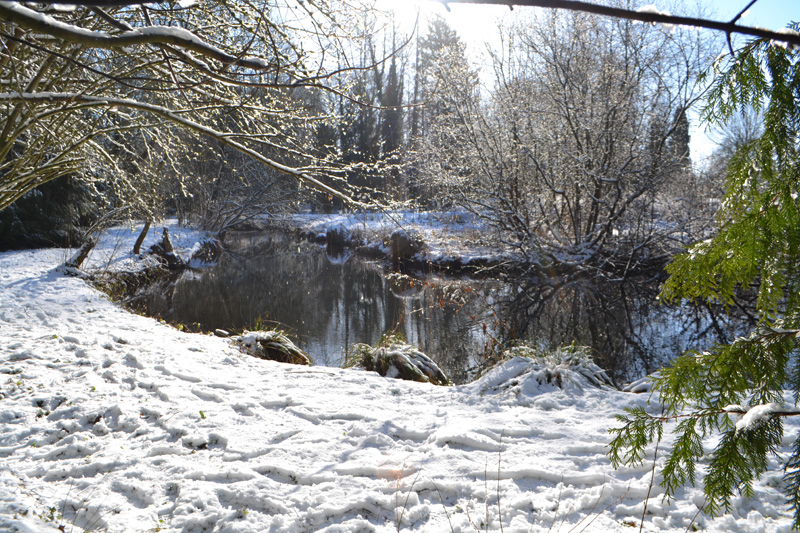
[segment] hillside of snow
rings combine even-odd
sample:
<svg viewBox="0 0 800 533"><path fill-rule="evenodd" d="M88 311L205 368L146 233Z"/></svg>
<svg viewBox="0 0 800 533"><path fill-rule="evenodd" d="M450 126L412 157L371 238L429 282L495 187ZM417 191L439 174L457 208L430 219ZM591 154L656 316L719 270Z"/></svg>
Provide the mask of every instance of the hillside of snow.
<svg viewBox="0 0 800 533"><path fill-rule="evenodd" d="M469 386L443 387L384 378L367 371L285 365L245 356L227 339L181 332L158 321L126 312L78 278L64 276L54 269L69 253L60 249L0 253L0 531L219 532L350 532L387 531L616 532L638 531L647 497L644 531L790 531L790 512L779 490L783 482L779 463L757 484L755 498L738 498L733 512L712 520L697 511L704 504L701 490L683 489L675 501L665 502L657 482L651 487L652 457L643 467L614 470L606 456L607 431L622 408L647 405L648 396L592 387L577 380L564 390L539 382L526 360L514 359ZM130 260L120 250L129 249L136 232L119 230L105 238L90 260L98 268ZM798 432L798 421L787 420L786 451ZM188 231L175 239L188 248L197 235Z"/></svg>

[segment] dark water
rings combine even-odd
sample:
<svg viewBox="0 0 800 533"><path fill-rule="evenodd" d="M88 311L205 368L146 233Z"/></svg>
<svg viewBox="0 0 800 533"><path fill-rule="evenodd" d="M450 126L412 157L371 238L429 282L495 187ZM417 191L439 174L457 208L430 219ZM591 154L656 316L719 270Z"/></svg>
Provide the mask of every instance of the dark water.
<svg viewBox="0 0 800 533"><path fill-rule="evenodd" d="M355 343L374 344L385 332L398 331L432 357L455 382L466 382L474 377L475 367L512 339L526 339L545 349L575 342L592 347L596 361L620 384L650 373L687 349L732 337L735 328L708 308L683 307L671 308L654 304L658 285L652 282L616 283L582 279L565 283L547 279L525 285L488 280L450 279L430 275L420 279L387 272L379 265L354 257L328 255L324 248L280 234L266 234L225 242L231 250L216 266L200 271L186 271L176 284L171 302L161 299L150 302L150 311L174 323L200 324L203 329L245 329L258 319L289 331L317 364L338 365Z"/></svg>

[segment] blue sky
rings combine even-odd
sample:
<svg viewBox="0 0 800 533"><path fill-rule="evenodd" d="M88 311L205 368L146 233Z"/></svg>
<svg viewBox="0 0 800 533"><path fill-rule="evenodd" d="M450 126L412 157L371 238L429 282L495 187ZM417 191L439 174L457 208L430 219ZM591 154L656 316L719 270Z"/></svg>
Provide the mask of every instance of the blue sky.
<svg viewBox="0 0 800 533"><path fill-rule="evenodd" d="M770 29L779 29L784 27L793 20L800 21L800 0L758 0L750 10L749 14L741 19L740 24L751 26L759 26ZM720 14L719 19L726 20L731 18L748 4L748 0L712 0L706 3Z"/></svg>
<svg viewBox="0 0 800 533"><path fill-rule="evenodd" d="M423 19L434 14L439 14L445 18L450 26L457 30L464 40L478 43L477 48L482 48L480 43L491 36L497 21L502 18L515 16L507 7L495 6L451 3L449 13L440 2L433 0L375 0L380 8L394 11L403 26L411 27L418 12ZM741 18L739 24L776 29L784 28L792 20L800 20L800 0L757 0L747 15ZM684 4L688 13L696 12L698 4L714 14L709 17L718 20L729 20L748 4L750 0L677 0L678 5ZM676 0L641 0L645 4L651 3L660 9L679 11L673 7ZM516 10L522 10L527 8L519 7Z"/></svg>

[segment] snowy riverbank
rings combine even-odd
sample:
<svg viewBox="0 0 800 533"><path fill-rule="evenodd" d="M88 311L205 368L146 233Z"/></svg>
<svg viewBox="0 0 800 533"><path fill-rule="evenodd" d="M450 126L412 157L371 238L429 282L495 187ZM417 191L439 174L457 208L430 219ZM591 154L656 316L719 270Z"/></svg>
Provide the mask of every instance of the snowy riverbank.
<svg viewBox="0 0 800 533"><path fill-rule="evenodd" d="M590 388L563 391L522 379L514 386L509 379L523 370L518 362L504 366L473 385L442 387L386 379L365 371L283 365L244 356L225 339L183 333L156 321L123 311L81 280L60 275L53 270L67 256L63 250L0 253L0 531L83 531L140 532L149 531L222 532L389 531L462 532L482 530L513 532L637 531L650 484L652 463L640 468L613 470L606 456L607 431L622 408L646 404L647 396ZM683 532L692 521L706 531L789 531L790 513L780 492L782 473L777 464L756 486L756 498L738 498L734 512L713 520L697 515L704 498L698 489L682 489L676 502L663 503L659 486L651 488L644 530ZM105 238L90 260L97 266L122 261L120 240ZM787 420L786 452L798 430L798 421Z"/></svg>

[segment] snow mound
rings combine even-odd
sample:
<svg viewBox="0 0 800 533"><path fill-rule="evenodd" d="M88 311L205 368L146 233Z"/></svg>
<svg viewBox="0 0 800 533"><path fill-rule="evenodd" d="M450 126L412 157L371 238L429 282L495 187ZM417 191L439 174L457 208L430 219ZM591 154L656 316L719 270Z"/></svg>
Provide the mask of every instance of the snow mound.
<svg viewBox="0 0 800 533"><path fill-rule="evenodd" d="M309 357L282 332L277 330L271 331L245 331L242 335L233 338L233 342L244 352L262 359L297 365L311 365L312 363Z"/></svg>
<svg viewBox="0 0 800 533"><path fill-rule="evenodd" d="M638 393L642 393L649 392L652 386L652 382L651 377L647 376L634 381L622 388L624 392Z"/></svg>
<svg viewBox="0 0 800 533"><path fill-rule="evenodd" d="M390 342L385 346L374 348L364 344L359 344L355 348L359 360L358 364L369 371L374 371L385 377L394 378L439 385L450 385L450 381L432 359L419 350L403 342L392 342L390 337Z"/></svg>
<svg viewBox="0 0 800 533"><path fill-rule="evenodd" d="M516 395L533 396L552 391L561 390L571 393L577 393L590 388L610 389L616 387L603 369L593 362L586 348L580 347L564 347L551 352L541 352L526 346L510 348L504 354L504 361L490 370L476 382L482 393L493 393L510 392Z"/></svg>

